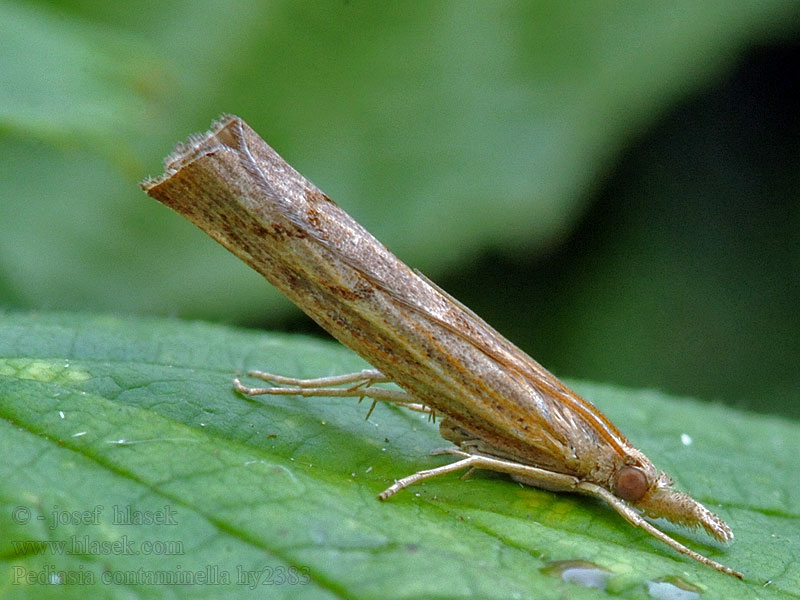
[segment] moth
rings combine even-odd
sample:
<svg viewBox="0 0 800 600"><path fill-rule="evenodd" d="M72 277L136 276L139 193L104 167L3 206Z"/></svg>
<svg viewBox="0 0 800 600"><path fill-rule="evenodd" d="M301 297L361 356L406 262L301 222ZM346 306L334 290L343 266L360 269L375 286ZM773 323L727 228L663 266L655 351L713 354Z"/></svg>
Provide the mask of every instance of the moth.
<svg viewBox="0 0 800 600"><path fill-rule="evenodd" d="M662 517L682 526L700 527L721 543L733 540L731 528L710 510L680 490L593 405L579 396L462 304L418 272L409 268L321 191L288 164L240 118L226 114L207 133L190 137L165 160L165 174L140 184L146 193L187 218L265 277L334 337L363 357L375 368L341 376L302 380L252 370L249 374L272 384L264 387L247 387L236 378L235 388L245 394L364 397L438 415L441 436L455 445L444 452L457 458L454 462L401 478L378 496L383 499L421 480L468 468L498 471L523 484L556 492L577 492L601 499L632 525L641 528L678 552L730 575L742 578L742 574L693 551L654 526L644 517ZM394 382L400 390L374 386L382 382Z"/></svg>

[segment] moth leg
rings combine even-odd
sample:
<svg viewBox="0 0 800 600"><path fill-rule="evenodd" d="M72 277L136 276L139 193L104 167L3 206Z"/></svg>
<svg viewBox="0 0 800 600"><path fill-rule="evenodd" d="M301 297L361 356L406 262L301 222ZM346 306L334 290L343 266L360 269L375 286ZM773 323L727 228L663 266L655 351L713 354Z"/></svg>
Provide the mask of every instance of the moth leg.
<svg viewBox="0 0 800 600"><path fill-rule="evenodd" d="M404 391L370 387L376 383L388 382L391 380L376 369L366 369L358 372L335 376L310 379L291 378L260 371L248 371L248 375L278 385L267 387L252 387L244 385L238 377L234 379L234 388L239 392L248 396L269 395L295 395L305 397L342 397L369 398L373 400L392 403L422 412L431 412L413 396ZM344 388L334 387L346 384L354 384Z"/></svg>
<svg viewBox="0 0 800 600"><path fill-rule="evenodd" d="M556 491L574 491L580 481L573 476L557 473L511 461L494 458L478 454L471 454L455 448L436 450L433 454L451 454L462 458L458 461L432 469L423 470L398 480L378 496L380 500L385 500L401 490L423 480L466 468L483 469L509 474L523 478L530 485Z"/></svg>
<svg viewBox="0 0 800 600"><path fill-rule="evenodd" d="M377 369L365 369L364 370L347 374L317 378L306 379L287 377L257 370L251 370L247 372L248 376L256 378L272 383L288 386L306 388L325 387L329 387L341 385L349 383L356 383L360 385L370 385L374 383L386 382L391 381Z"/></svg>
<svg viewBox="0 0 800 600"><path fill-rule="evenodd" d="M660 530L646 520L634 509L622 500L601 486L582 480L577 486L577 490L604 500L610 506L630 524L642 529L652 536L664 543L676 551L715 569L743 580L743 574L708 558L688 548Z"/></svg>
<svg viewBox="0 0 800 600"><path fill-rule="evenodd" d="M640 528L678 552L719 571L743 579L741 573L714 561L686 547L658 529L642 517L638 512L612 493L601 486L581 480L575 477L511 461L466 452L456 448L447 448L435 451L431 454L450 454L461 458L457 462L432 469L423 470L398 480L378 496L380 500L385 500L401 490L423 480L466 468L490 470L509 474L515 480L530 486L553 491L580 492L603 500L630 524Z"/></svg>

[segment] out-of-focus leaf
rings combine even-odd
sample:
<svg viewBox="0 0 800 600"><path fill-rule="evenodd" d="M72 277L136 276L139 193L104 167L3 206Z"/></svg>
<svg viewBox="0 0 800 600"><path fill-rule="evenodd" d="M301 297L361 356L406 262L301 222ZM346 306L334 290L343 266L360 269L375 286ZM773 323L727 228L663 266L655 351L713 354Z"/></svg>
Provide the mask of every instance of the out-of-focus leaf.
<svg viewBox="0 0 800 600"><path fill-rule="evenodd" d="M730 65L742 46L780 34L797 8L796 2L696 2L575 5L559 2L389 4L292 2L175 2L99 3L87 2L0 3L0 132L0 219L7 234L0 238L0 298L19 306L95 307L250 319L287 307L242 266L140 195L134 183L159 169L158 160L191 131L203 130L220 111L239 112L281 153L413 265L433 274L489 245L507 249L544 247L568 233L582 212L585 193L631 135L669 105Z"/></svg>

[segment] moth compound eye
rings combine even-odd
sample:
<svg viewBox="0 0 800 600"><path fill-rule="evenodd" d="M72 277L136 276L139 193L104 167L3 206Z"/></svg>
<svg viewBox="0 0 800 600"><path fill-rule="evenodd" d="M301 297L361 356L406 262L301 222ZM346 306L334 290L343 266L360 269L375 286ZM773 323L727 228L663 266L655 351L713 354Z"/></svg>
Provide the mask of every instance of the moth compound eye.
<svg viewBox="0 0 800 600"><path fill-rule="evenodd" d="M640 468L631 466L624 466L616 473L614 483L614 491L615 495L627 501L635 502L641 499L645 494L649 488L649 484L644 473Z"/></svg>

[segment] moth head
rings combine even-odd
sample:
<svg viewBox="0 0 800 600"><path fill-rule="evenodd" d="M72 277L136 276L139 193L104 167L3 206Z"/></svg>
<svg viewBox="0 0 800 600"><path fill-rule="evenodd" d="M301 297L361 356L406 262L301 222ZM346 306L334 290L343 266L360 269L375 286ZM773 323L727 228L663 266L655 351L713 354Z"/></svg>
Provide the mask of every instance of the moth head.
<svg viewBox="0 0 800 600"><path fill-rule="evenodd" d="M702 527L711 536L722 542L730 542L733 538L733 532L722 519L688 495L673 488L673 482L663 471L654 477L655 472L635 465L624 465L614 474L614 495L625 500L651 518L665 518L676 524L693 528Z"/></svg>

